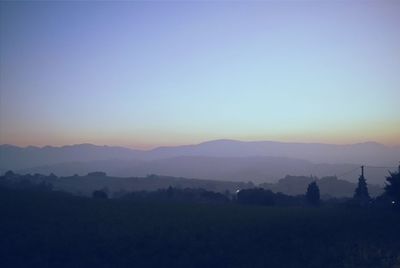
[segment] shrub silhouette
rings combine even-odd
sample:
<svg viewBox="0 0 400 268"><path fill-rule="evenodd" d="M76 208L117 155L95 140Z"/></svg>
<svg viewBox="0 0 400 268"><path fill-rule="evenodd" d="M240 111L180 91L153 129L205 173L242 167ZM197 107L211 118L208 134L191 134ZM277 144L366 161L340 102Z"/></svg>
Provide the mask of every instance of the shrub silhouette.
<svg viewBox="0 0 400 268"><path fill-rule="evenodd" d="M260 188L255 188L253 189L245 189L238 192L237 197L238 202L243 204L262 205L274 205L274 193L271 191Z"/></svg>
<svg viewBox="0 0 400 268"><path fill-rule="evenodd" d="M385 195L386 195L392 199L392 203L397 207L400 207L400 172L391 173L390 171L390 176L386 177L387 185L386 183L385 190Z"/></svg>
<svg viewBox="0 0 400 268"><path fill-rule="evenodd" d="M320 193L319 188L316 182L315 181L311 183L308 186L306 194L306 199L308 203L315 206L319 205L320 201Z"/></svg>
<svg viewBox="0 0 400 268"><path fill-rule="evenodd" d="M105 172L97 171L93 172L89 172L86 176L95 177L106 177L107 175Z"/></svg>
<svg viewBox="0 0 400 268"><path fill-rule="evenodd" d="M108 199L108 194L103 190L97 190L93 192L92 197L98 199Z"/></svg>

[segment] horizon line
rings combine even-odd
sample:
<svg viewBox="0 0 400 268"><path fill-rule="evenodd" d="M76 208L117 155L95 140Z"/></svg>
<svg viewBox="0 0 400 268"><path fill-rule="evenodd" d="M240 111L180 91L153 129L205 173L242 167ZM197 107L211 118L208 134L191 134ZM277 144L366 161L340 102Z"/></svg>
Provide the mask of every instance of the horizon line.
<svg viewBox="0 0 400 268"><path fill-rule="evenodd" d="M40 149L49 148L58 148L78 146L87 145L91 146L104 147L115 147L133 150L148 151L154 150L160 148L166 148L186 146L194 146L212 142L221 142L225 141L232 142L255 143L262 142L267 142L289 144L301 144L328 145L345 146L363 144L374 144L381 145L387 147L399 147L400 144L387 144L369 140L368 141L364 141L349 143L339 143L317 142L305 142L291 141L269 140L250 140L230 139L226 139L222 138L218 139L207 140L195 143L185 143L173 145L158 145L150 146L146 148L140 148L140 146L119 145L105 144L92 143L90 142L74 143L59 145L54 145L50 144L44 145L20 145L8 143L1 143L0 146L5 146L16 147L24 149L29 148L36 148Z"/></svg>

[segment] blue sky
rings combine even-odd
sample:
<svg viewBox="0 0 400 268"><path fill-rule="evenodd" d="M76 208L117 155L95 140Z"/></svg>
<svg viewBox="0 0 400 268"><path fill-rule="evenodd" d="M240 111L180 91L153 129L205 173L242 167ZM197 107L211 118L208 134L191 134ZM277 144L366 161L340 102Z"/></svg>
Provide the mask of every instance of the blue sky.
<svg viewBox="0 0 400 268"><path fill-rule="evenodd" d="M0 2L0 142L21 145L59 145L85 142L136 147L149 147L201 142L206 140L224 138L248 140L274 140L306 142L352 143L373 140L387 144L400 144L400 15L400 1L284 1L252 2L164 2Z"/></svg>

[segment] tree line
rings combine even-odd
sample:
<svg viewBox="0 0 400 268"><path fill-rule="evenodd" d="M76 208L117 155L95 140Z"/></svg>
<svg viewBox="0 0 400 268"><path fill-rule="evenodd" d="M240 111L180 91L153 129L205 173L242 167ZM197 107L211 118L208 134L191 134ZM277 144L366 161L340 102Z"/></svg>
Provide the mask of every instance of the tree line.
<svg viewBox="0 0 400 268"><path fill-rule="evenodd" d="M368 187L363 170L358 179L358 183L352 198L330 199L322 201L319 188L317 181L311 182L303 195L293 196L281 193L275 193L270 190L258 187L251 187L237 190L234 194L227 190L223 193L207 190L200 188L178 188L170 187L153 191L141 191L127 192L122 190L118 192L110 193L107 188L99 189L92 192L92 198L101 199L115 198L125 200L132 200L172 202L218 203L229 203L229 202L247 205L282 206L319 206L324 203L327 204L335 204L339 203L351 206L365 207L374 206L400 208L400 170L397 172L389 172L389 176L386 177L386 183L383 194L375 198L371 198L369 194ZM53 191L52 184L38 178L38 182L27 179L21 179L22 176L9 171L0 177L0 186L17 189L41 191ZM47 178L54 178L55 174L50 174ZM107 176L104 172L103 176Z"/></svg>
<svg viewBox="0 0 400 268"><path fill-rule="evenodd" d="M371 198L368 191L368 187L363 171L359 178L357 186L354 192L353 198L347 199L344 203L349 206L367 207L371 206L400 208L400 170L397 172L389 172L389 176L386 177L386 183L383 194L375 198ZM298 205L305 204L312 206L319 206L322 202L320 195L320 191L317 182L313 181L308 186L304 196L286 196L282 194L276 194L271 191L261 188L247 189L239 191L237 198L240 203L265 205L284 204L283 199L286 199L286 203L294 204Z"/></svg>

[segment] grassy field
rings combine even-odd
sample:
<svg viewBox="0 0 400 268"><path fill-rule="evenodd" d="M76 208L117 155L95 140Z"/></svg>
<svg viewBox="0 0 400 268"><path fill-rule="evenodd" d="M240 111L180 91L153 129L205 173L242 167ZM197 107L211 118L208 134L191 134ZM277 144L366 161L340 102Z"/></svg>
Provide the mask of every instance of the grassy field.
<svg viewBox="0 0 400 268"><path fill-rule="evenodd" d="M0 267L286 267L399 267L400 261L400 214L392 211L382 211L367 209L333 208L291 208L243 206L232 204L210 205L212 204L154 203L120 200L101 200L78 197L53 192L45 193L0 189Z"/></svg>

